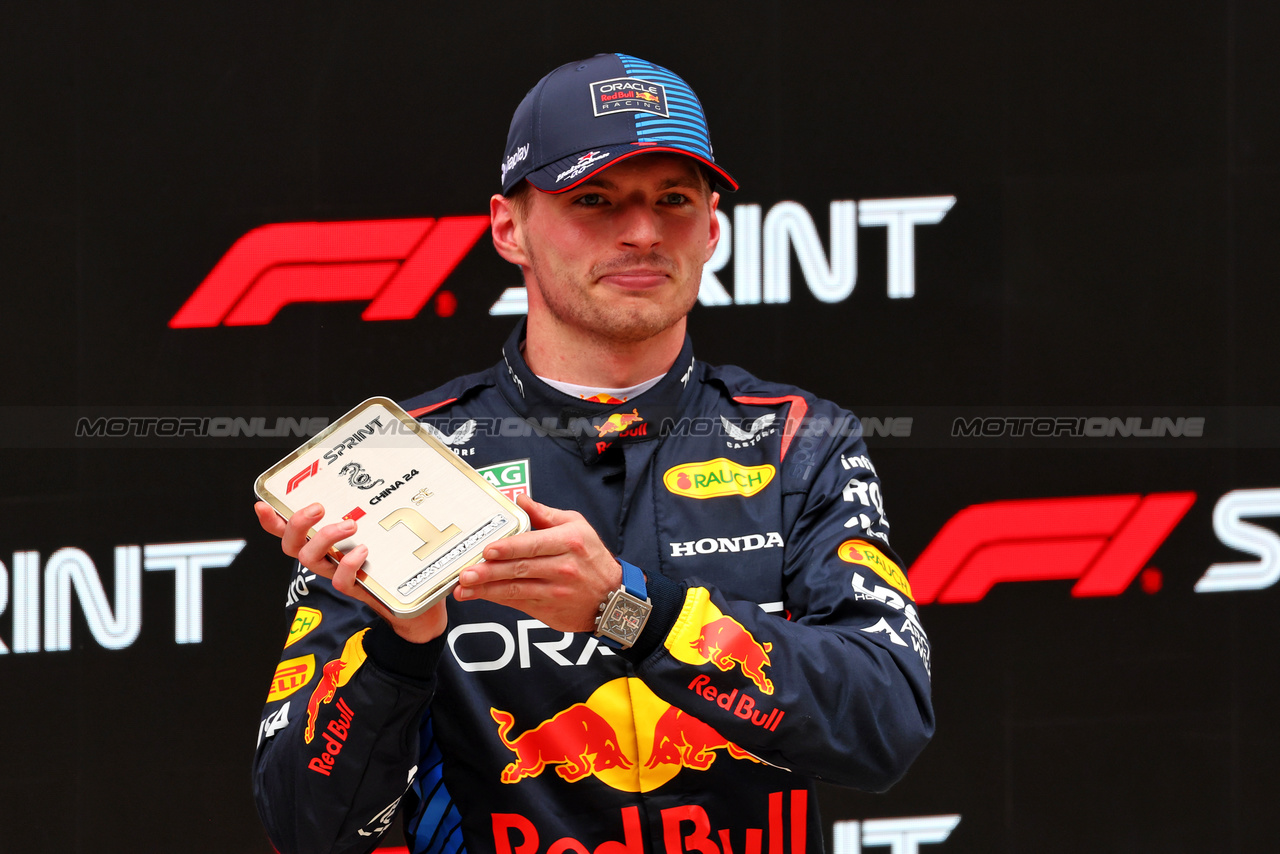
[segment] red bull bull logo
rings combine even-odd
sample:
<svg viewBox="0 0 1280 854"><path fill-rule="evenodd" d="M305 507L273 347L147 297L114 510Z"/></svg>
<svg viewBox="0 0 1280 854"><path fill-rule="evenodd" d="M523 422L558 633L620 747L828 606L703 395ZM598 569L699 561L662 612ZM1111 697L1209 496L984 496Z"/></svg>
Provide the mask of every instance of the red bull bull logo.
<svg viewBox="0 0 1280 854"><path fill-rule="evenodd" d="M772 664L768 654L772 649L772 642L760 642L738 621L726 615L711 601L709 592L704 588L693 588L688 591L681 616L663 643L673 657L688 664L698 665L710 663L722 671L729 672L738 669L764 694L771 695L774 691L773 683L764 670Z"/></svg>
<svg viewBox="0 0 1280 854"><path fill-rule="evenodd" d="M309 744L314 740L316 724L321 704L331 703L334 699L338 689L346 685L364 662L365 658L362 641L367 628L362 630L348 639L339 658L329 662L322 670L321 678L313 690L307 705L307 725L304 733L305 741Z"/></svg>
<svg viewBox="0 0 1280 854"><path fill-rule="evenodd" d="M669 707L658 721L654 731L653 744L649 760L645 763L646 768L652 769L665 764L688 767L697 770L708 770L716 756L715 750L725 748L733 758L757 761L751 754L724 738L713 728L694 716L675 707Z"/></svg>
<svg viewBox="0 0 1280 854"><path fill-rule="evenodd" d="M515 739L509 739L508 735L514 724L514 716L491 707L491 715L498 724L498 734L504 745L516 754L517 759L505 767L500 777L503 783L516 783L525 778L537 776L549 765L556 765L556 773L568 782L576 782L595 772L616 768L630 768L633 764L621 750L614 727L603 717L584 703L577 703Z"/></svg>
<svg viewBox="0 0 1280 854"><path fill-rule="evenodd" d="M736 665L764 694L772 694L774 689L771 680L764 674L764 667L771 664L768 654L772 648L772 643L759 643L744 627L731 617L723 616L703 626L701 635L689 643L694 650L722 671L731 671Z"/></svg>
<svg viewBox="0 0 1280 854"><path fill-rule="evenodd" d="M725 751L733 758L759 761L695 716L679 710L660 699L638 678L618 678L599 687L585 702L576 703L512 738L516 723L513 714L492 707L490 711L503 744L515 757L499 772L501 782L511 784L539 776L551 767L566 782L578 782L590 777L621 791L649 792L665 784L686 768L707 771L718 754L714 751Z"/></svg>
<svg viewBox="0 0 1280 854"><path fill-rule="evenodd" d="M613 433L623 434L630 425L641 422L645 419L638 415L638 408L634 408L631 414L623 413L615 413L609 416L604 423L595 428L601 438Z"/></svg>

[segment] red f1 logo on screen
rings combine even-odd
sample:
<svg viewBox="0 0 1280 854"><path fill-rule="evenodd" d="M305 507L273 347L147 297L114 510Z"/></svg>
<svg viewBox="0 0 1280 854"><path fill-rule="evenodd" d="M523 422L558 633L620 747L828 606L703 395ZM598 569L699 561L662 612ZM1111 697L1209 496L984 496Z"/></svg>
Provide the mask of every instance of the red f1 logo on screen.
<svg viewBox="0 0 1280 854"><path fill-rule="evenodd" d="M969 507L950 519L910 569L910 580L918 604L978 602L997 582L1078 579L1071 592L1074 597L1117 596L1127 588L1196 500L1194 492L998 501Z"/></svg>
<svg viewBox="0 0 1280 854"><path fill-rule="evenodd" d="M268 324L283 307L292 303L368 300L362 320L411 319L417 315L488 227L488 216L459 216L453 217L374 221L277 223L261 226L240 237L168 323L171 328L261 325ZM442 293L436 309L443 315L451 314L456 302Z"/></svg>

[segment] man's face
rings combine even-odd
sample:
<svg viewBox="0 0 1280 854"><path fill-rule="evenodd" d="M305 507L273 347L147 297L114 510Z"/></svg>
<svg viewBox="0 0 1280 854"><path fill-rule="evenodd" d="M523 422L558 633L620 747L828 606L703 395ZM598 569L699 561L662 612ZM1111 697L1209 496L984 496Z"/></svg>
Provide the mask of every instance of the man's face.
<svg viewBox="0 0 1280 854"><path fill-rule="evenodd" d="M525 269L530 315L545 310L557 324L613 341L639 343L680 323L696 301L704 263L709 259L720 237L715 212L719 194L712 193L692 158L656 152L632 157L600 172L569 191L553 195L531 190L523 209L514 216L513 240L519 252L504 255Z"/></svg>

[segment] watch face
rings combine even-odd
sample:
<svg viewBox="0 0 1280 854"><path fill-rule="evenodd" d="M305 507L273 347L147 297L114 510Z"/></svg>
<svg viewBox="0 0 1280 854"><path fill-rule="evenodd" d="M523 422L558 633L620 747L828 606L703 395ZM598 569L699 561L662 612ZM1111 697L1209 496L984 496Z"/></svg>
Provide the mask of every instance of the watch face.
<svg viewBox="0 0 1280 854"><path fill-rule="evenodd" d="M630 645L637 640L651 610L650 603L641 601L622 591L615 591L601 617L597 633L610 637Z"/></svg>

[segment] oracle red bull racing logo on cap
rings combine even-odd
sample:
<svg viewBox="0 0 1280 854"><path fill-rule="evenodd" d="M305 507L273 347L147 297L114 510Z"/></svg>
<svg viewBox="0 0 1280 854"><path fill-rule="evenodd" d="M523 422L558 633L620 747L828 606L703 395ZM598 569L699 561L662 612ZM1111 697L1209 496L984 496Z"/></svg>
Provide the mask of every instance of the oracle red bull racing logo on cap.
<svg viewBox="0 0 1280 854"><path fill-rule="evenodd" d="M626 77L590 83L594 113L596 117L619 112L630 111L650 113L669 117L665 87L660 84L637 78Z"/></svg>
<svg viewBox="0 0 1280 854"><path fill-rule="evenodd" d="M565 781L575 783L591 777L613 788L630 792L649 792L665 784L685 768L707 771L722 749L734 758L759 761L695 716L672 707L656 696L640 679L620 677L597 688L586 701L576 703L512 738L516 723L514 714L492 707L489 712L498 726L498 738L515 756L499 773L500 782L512 785L552 770Z"/></svg>
<svg viewBox="0 0 1280 854"><path fill-rule="evenodd" d="M775 687L764 671L771 664L769 653L772 649L772 643L758 641L741 623L723 613L710 601L709 594L703 587L689 590L683 610L675 626L666 638L665 646L675 658L691 665L710 663L722 671L728 672L737 668L754 683L762 693L771 695Z"/></svg>
<svg viewBox="0 0 1280 854"><path fill-rule="evenodd" d="M692 498L703 499L734 495L749 497L763 490L772 480L776 472L774 465L747 466L722 457L708 461L687 463L675 466L666 471L663 476L664 485L670 493Z"/></svg>

